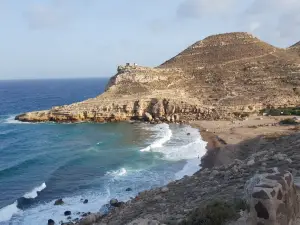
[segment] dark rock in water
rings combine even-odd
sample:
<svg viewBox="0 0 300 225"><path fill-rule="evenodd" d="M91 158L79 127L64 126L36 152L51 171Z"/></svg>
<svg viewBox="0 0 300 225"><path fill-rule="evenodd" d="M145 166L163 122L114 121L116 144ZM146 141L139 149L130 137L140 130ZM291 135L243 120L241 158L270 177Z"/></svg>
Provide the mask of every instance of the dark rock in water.
<svg viewBox="0 0 300 225"><path fill-rule="evenodd" d="M111 199L110 201L110 205L114 207L119 207L123 205L124 203L125 202L120 202L116 199Z"/></svg>
<svg viewBox="0 0 300 225"><path fill-rule="evenodd" d="M70 216L68 216L67 219L70 220L73 218Z"/></svg>
<svg viewBox="0 0 300 225"><path fill-rule="evenodd" d="M110 201L110 205L115 207L116 204L118 204L118 200L116 199L111 199Z"/></svg>
<svg viewBox="0 0 300 225"><path fill-rule="evenodd" d="M83 204L87 204L88 203L88 199L85 199L83 202Z"/></svg>
<svg viewBox="0 0 300 225"><path fill-rule="evenodd" d="M192 134L188 133L187 133L188 136Z"/></svg>
<svg viewBox="0 0 300 225"><path fill-rule="evenodd" d="M85 217L89 215L87 213L83 213L82 216L83 217Z"/></svg>
<svg viewBox="0 0 300 225"><path fill-rule="evenodd" d="M71 215L71 211L66 211L65 210L64 215L67 216Z"/></svg>
<svg viewBox="0 0 300 225"><path fill-rule="evenodd" d="M48 221L48 225L55 225L55 224L54 220L50 219Z"/></svg>
<svg viewBox="0 0 300 225"><path fill-rule="evenodd" d="M54 205L63 205L64 203L63 199L59 199L55 201Z"/></svg>
<svg viewBox="0 0 300 225"><path fill-rule="evenodd" d="M21 209L22 210L23 210L30 207L34 202L34 200L35 199L22 197L18 199L17 202L17 208Z"/></svg>
<svg viewBox="0 0 300 225"><path fill-rule="evenodd" d="M131 188L127 188L126 191L128 191L128 192L133 190Z"/></svg>

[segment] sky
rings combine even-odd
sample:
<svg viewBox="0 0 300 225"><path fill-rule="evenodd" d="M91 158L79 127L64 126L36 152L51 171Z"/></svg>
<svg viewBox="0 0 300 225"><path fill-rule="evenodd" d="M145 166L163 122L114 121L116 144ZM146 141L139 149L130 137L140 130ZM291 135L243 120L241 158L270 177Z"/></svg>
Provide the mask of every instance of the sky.
<svg viewBox="0 0 300 225"><path fill-rule="evenodd" d="M269 43L278 47L288 47L300 40L300 0L294 0L0 0L0 79L34 79L57 78L96 77L109 77L115 74L117 65L133 62L146 66L157 66L180 52L193 43L213 34L241 31L249 32Z"/></svg>

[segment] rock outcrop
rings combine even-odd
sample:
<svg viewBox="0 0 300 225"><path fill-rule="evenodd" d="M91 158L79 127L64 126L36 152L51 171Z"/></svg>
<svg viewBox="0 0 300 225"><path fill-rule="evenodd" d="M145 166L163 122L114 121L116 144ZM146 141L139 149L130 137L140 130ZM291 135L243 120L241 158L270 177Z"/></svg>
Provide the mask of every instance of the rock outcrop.
<svg viewBox="0 0 300 225"><path fill-rule="evenodd" d="M234 117L241 117L258 113L262 108L288 106L297 106L300 102L300 95L293 91L300 86L300 57L289 50L280 49L270 45L247 33L229 33L209 37L191 46L173 58L155 68L144 67L130 64L118 67L117 74L111 78L104 93L94 98L81 102L57 107L44 111L27 113L17 116L16 120L37 122L44 121L69 122L92 121L96 122L111 121L120 121L132 119L147 119L151 118L155 121L181 122L178 120L192 120L203 119L207 120L228 119Z"/></svg>

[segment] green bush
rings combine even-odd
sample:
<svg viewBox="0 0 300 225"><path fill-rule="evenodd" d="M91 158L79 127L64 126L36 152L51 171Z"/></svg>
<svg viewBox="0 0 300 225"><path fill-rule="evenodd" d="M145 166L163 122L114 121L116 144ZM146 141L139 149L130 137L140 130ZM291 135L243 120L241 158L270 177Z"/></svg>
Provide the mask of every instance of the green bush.
<svg viewBox="0 0 300 225"><path fill-rule="evenodd" d="M249 207L245 200L235 200L235 202L231 204L223 201L215 201L202 208L199 208L192 212L181 225L222 225L229 221L235 220L239 218L239 213L242 209L243 211L250 208Z"/></svg>
<svg viewBox="0 0 300 225"><path fill-rule="evenodd" d="M285 125L296 125L299 123L297 122L293 119L292 118L288 118L288 119L281 120L280 123L280 124Z"/></svg>
<svg viewBox="0 0 300 225"><path fill-rule="evenodd" d="M260 114L267 113L265 114L273 116L290 115L300 115L300 108L298 107L295 108L289 107L285 108L271 109L264 109L260 110Z"/></svg>

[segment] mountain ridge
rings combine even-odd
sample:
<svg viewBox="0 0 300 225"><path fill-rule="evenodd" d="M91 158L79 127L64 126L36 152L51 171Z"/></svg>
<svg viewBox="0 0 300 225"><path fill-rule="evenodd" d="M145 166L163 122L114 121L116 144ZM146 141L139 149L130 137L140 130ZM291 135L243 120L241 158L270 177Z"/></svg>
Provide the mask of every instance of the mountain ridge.
<svg viewBox="0 0 300 225"><path fill-rule="evenodd" d="M267 107L296 106L300 104L300 97L298 92L293 91L300 83L300 57L286 49L277 48L259 39L248 33L236 32L210 36L193 44L172 58L154 68L139 66L135 64L128 64L119 67L116 75L111 78L104 93L92 99L70 105L55 107L49 110L27 113L17 116L18 120L35 122L46 121L67 122L90 121L98 122L109 121L119 121L133 119L143 119L157 121L179 122L185 120L211 120L228 119L245 115L256 114L262 109Z"/></svg>

